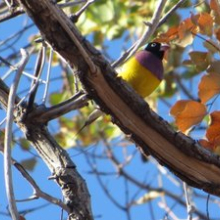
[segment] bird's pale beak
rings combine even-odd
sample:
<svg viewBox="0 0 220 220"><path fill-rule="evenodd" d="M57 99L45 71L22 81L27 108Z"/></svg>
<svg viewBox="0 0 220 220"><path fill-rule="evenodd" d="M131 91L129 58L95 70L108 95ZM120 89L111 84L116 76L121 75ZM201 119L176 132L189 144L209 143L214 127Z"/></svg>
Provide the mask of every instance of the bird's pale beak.
<svg viewBox="0 0 220 220"><path fill-rule="evenodd" d="M170 47L169 45L165 43L161 43L160 50L160 51L164 51L164 52L168 50Z"/></svg>

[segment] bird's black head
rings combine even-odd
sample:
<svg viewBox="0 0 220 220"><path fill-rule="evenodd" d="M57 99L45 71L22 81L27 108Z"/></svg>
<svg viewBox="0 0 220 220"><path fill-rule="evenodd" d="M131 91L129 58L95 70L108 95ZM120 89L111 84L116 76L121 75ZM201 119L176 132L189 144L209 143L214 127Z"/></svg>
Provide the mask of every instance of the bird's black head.
<svg viewBox="0 0 220 220"><path fill-rule="evenodd" d="M167 44L156 42L149 42L151 43L147 44L145 48L144 49L144 50L149 51L152 53L160 59L162 60L164 56L165 51L169 49L169 45Z"/></svg>

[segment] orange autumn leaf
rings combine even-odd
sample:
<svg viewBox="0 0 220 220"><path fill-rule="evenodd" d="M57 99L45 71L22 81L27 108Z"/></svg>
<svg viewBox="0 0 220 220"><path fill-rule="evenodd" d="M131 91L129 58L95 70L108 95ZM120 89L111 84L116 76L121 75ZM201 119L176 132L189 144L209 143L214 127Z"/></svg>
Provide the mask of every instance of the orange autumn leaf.
<svg viewBox="0 0 220 220"><path fill-rule="evenodd" d="M219 143L217 146L216 143L210 142L204 139L201 139L198 141L201 146L213 152L218 155L220 155L220 147ZM220 139L220 136L219 137Z"/></svg>
<svg viewBox="0 0 220 220"><path fill-rule="evenodd" d="M19 220L26 220L26 218L24 216L20 215L19 216Z"/></svg>
<svg viewBox="0 0 220 220"><path fill-rule="evenodd" d="M205 34L209 36L212 36L213 20L212 16L208 13L204 12L205 13L201 13L198 20L198 25L200 29L200 33Z"/></svg>
<svg viewBox="0 0 220 220"><path fill-rule="evenodd" d="M215 35L219 42L220 40L220 28L219 28L215 30Z"/></svg>
<svg viewBox="0 0 220 220"><path fill-rule="evenodd" d="M219 10L218 9L218 5L216 1L217 0L210 0L210 9L211 9L215 11Z"/></svg>
<svg viewBox="0 0 220 220"><path fill-rule="evenodd" d="M179 39L178 40L178 44L184 47L191 44L193 41L195 35L198 31L198 22L200 15L200 14L193 15L192 13L192 16L182 21L179 26L176 26L169 28L167 32L160 34L159 35L155 40L159 41L160 42L168 42Z"/></svg>
<svg viewBox="0 0 220 220"><path fill-rule="evenodd" d="M197 32L196 30L197 28L193 21L192 20L192 19L197 18L198 18L198 15L194 15L193 18L188 18L181 22L179 26L179 37L180 39L184 38L187 32Z"/></svg>
<svg viewBox="0 0 220 220"><path fill-rule="evenodd" d="M198 71L202 71L206 70L210 63L210 58L209 53L205 52L197 51L193 51L189 53L189 55L193 64L195 64L195 66Z"/></svg>
<svg viewBox="0 0 220 220"><path fill-rule="evenodd" d="M218 135L215 139L213 145L214 143L215 148L215 152L217 149L217 147L219 151L220 147L220 135Z"/></svg>
<svg viewBox="0 0 220 220"><path fill-rule="evenodd" d="M220 146L216 146L214 150L214 153L220 156Z"/></svg>
<svg viewBox="0 0 220 220"><path fill-rule="evenodd" d="M200 145L209 150L214 151L214 145L210 142L204 139L201 139L198 141Z"/></svg>
<svg viewBox="0 0 220 220"><path fill-rule="evenodd" d="M175 122L178 127L180 131L184 132L190 128L190 127L199 123L203 120L204 117L207 113L205 105L195 101L185 100L181 100L177 102L176 103L172 108L171 107L170 114L175 118Z"/></svg>
<svg viewBox="0 0 220 220"><path fill-rule="evenodd" d="M194 37L195 36L191 34L193 33L197 33L197 28L195 24L193 23L191 18L187 18L189 19L186 19L182 22L180 24L178 28L178 34L180 42L180 46L181 45L184 47L191 44L193 41Z"/></svg>
<svg viewBox="0 0 220 220"><path fill-rule="evenodd" d="M210 0L210 9L212 10L211 13L214 19L214 21L216 24L220 24L220 20L219 16L220 14L220 10L218 4L216 0Z"/></svg>
<svg viewBox="0 0 220 220"><path fill-rule="evenodd" d="M169 28L167 32L159 34L159 35L155 40L155 41L160 42L171 43L169 42L177 38L178 34L178 27L176 26L174 27Z"/></svg>
<svg viewBox="0 0 220 220"><path fill-rule="evenodd" d="M193 51L189 53L190 56L192 61L194 62L192 63L199 64L200 62L204 62L207 58L208 53L206 52L197 51Z"/></svg>
<svg viewBox="0 0 220 220"><path fill-rule="evenodd" d="M211 122L209 127L206 132L206 136L208 140L208 144L206 143L201 145L205 147L209 145L209 146L213 146L210 148L212 148L211 150L215 153L219 155L220 155L220 111L214 111L210 116L210 118Z"/></svg>
<svg viewBox="0 0 220 220"><path fill-rule="evenodd" d="M206 132L206 136L208 140L209 141L218 145L220 145L220 111L214 111L214 112L210 114L210 118L211 122L209 127Z"/></svg>
<svg viewBox="0 0 220 220"><path fill-rule="evenodd" d="M202 77L198 87L198 91L199 99L200 97L202 103L206 103L209 100L215 95L220 93L220 74L218 73L210 72L212 73L207 74Z"/></svg>

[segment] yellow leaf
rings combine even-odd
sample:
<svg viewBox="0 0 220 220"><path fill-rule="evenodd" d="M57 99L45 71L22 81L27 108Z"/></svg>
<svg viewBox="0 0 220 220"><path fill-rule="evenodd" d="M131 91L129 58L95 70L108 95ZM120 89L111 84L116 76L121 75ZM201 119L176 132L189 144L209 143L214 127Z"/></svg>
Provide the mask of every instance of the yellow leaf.
<svg viewBox="0 0 220 220"><path fill-rule="evenodd" d="M147 193L141 197L136 201L135 200L134 204L139 205L146 203L154 199L164 195L164 191L151 191Z"/></svg>
<svg viewBox="0 0 220 220"><path fill-rule="evenodd" d="M218 155L220 155L220 145L219 145L215 147L214 152Z"/></svg>
<svg viewBox="0 0 220 220"><path fill-rule="evenodd" d="M184 132L190 128L190 127L199 123L203 120L204 117L207 113L205 105L195 101L185 100L181 100L177 102L176 103L172 108L171 107L170 114L175 118L175 122L178 127L180 131Z"/></svg>
<svg viewBox="0 0 220 220"><path fill-rule="evenodd" d="M179 38L180 40L184 38L187 32L187 35L189 31L191 34L192 30L194 32L196 32L196 27L194 23L193 23L191 18L188 18L186 19L180 23L178 30L179 34ZM198 15L195 15L195 17L198 17Z"/></svg>
<svg viewBox="0 0 220 220"><path fill-rule="evenodd" d="M197 70L199 71L203 71L207 68L210 63L210 58L208 53L207 52L193 51L189 53L189 55L191 59L192 63L194 63Z"/></svg>
<svg viewBox="0 0 220 220"><path fill-rule="evenodd" d="M211 9L215 11L219 10L218 9L218 5L216 1L217 0L210 0L210 9Z"/></svg>
<svg viewBox="0 0 220 220"><path fill-rule="evenodd" d="M200 83L199 84L198 90L199 99L200 97L202 103L206 103L209 100L215 95L220 93L220 74L218 73L209 73L211 74L204 75L201 79Z"/></svg>
<svg viewBox="0 0 220 220"><path fill-rule="evenodd" d="M199 143L204 147L210 150L219 155L220 155L220 111L214 111L214 112L210 114L210 119L211 123L206 132L206 136L208 140L199 140Z"/></svg>
<svg viewBox="0 0 220 220"><path fill-rule="evenodd" d="M206 136L209 141L213 143L216 142L218 142L220 135L220 111L214 111L214 112L210 114L210 117L211 123L209 127L206 132Z"/></svg>
<svg viewBox="0 0 220 220"><path fill-rule="evenodd" d="M37 162L36 158L33 157L33 158L23 160L22 162L21 160L21 165L26 169L30 171L34 171L32 170L34 169Z"/></svg>
<svg viewBox="0 0 220 220"><path fill-rule="evenodd" d="M177 38L178 34L178 26L173 27L169 28L167 32L159 34L159 36L155 39L154 40L158 42L164 42L169 43L173 40Z"/></svg>
<svg viewBox="0 0 220 220"><path fill-rule="evenodd" d="M179 40L178 44L182 46L183 47L185 47L191 44L192 44L194 37L195 36L191 34L194 33L194 34L198 32L197 28L193 21L194 18L198 18L199 15L194 15L190 18L185 19L183 22L182 21L178 27L178 32Z"/></svg>
<svg viewBox="0 0 220 220"><path fill-rule="evenodd" d="M211 15L209 13L203 12L205 13L201 13L198 20L198 24L200 29L200 32L203 34L207 34L205 35L211 36L212 34L213 23L213 19Z"/></svg>
<svg viewBox="0 0 220 220"><path fill-rule="evenodd" d="M215 35L219 42L220 40L220 28L216 28L218 29L215 29Z"/></svg>

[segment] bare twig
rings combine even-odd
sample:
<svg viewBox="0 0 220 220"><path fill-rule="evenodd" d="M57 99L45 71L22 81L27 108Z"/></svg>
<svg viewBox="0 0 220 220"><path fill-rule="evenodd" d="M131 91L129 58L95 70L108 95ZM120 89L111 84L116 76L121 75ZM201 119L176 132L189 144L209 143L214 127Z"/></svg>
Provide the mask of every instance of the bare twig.
<svg viewBox="0 0 220 220"><path fill-rule="evenodd" d="M60 5L58 6L62 8L75 6L86 2L88 0L77 0L79 1L73 0L75 1L68 1L67 3L67 1L63 3L59 3L58 5Z"/></svg>
<svg viewBox="0 0 220 220"><path fill-rule="evenodd" d="M30 96L28 102L28 110L30 110L33 106L33 105L37 91L39 83L39 79L41 75L43 68L45 60L45 48L46 47L42 46L38 54L38 57L36 63L34 76L38 79L37 80L33 80L32 82L31 89L32 90L30 94Z"/></svg>
<svg viewBox="0 0 220 220"><path fill-rule="evenodd" d="M0 42L1 50L0 50L1 52L13 46L22 36L25 32L26 31L30 29L30 28L34 26L34 24L32 23L30 24L25 24L23 28L12 35L10 36L6 39L5 40ZM13 53L13 57L15 56ZM24 49L26 48L24 47L23 47ZM13 42L10 42L11 41Z"/></svg>
<svg viewBox="0 0 220 220"><path fill-rule="evenodd" d="M120 170L120 177L126 178L125 179L129 182L133 184L141 190L150 191L163 192L164 196L166 196L170 199L172 199L177 202L180 206L185 207L185 202L182 197L173 193L172 192L165 189L160 190L162 189L159 187L153 187L143 181L139 181L136 177L131 175L122 167L120 162L119 162L115 156L112 151L112 146L108 145L110 144L103 139L102 139L107 149L105 152L105 155L101 155L101 156L94 153L90 153L82 148L80 148L80 152L82 152L85 156L86 160L91 168L92 169L91 173L96 175L98 181L101 187L104 191L107 196L118 208L124 210L123 205L119 204L117 202L112 194L110 194L108 188L104 182L104 181L101 176L106 176L113 175L115 176L118 172L104 172L100 170L96 169L99 167L96 163L96 158L106 158L106 153L109 160L110 159L115 167L116 167L116 171ZM160 202L162 208L166 210L170 215L172 215L171 210L163 201ZM199 210L195 210L194 213L199 216L198 217L202 219L206 219L206 217L203 213L198 211ZM133 204L131 200L131 204L126 204L129 206ZM163 173L163 175L168 175L164 173ZM102 138L104 138L103 135Z"/></svg>
<svg viewBox="0 0 220 220"><path fill-rule="evenodd" d="M185 196L186 204L187 211L188 215L188 218L186 219L191 220L193 219L193 214L195 210L194 206L193 205L191 199L191 195L189 194L191 194L189 186L184 182L183 183L183 187Z"/></svg>
<svg viewBox="0 0 220 220"><path fill-rule="evenodd" d="M158 24L158 27L165 23L167 20L169 16L170 18L170 16L175 10L176 12L176 8L177 10L183 3L187 1L188 0L181 0L173 6L163 17L164 18L161 18Z"/></svg>
<svg viewBox="0 0 220 220"><path fill-rule="evenodd" d="M44 199L49 202L59 206L63 209L67 211L70 209L60 200L59 200L52 196L42 191L34 180L28 173L21 164L18 163L14 161L13 163L15 167L19 170L24 178L30 183L34 190L34 196L38 198L39 197L43 198Z"/></svg>
<svg viewBox="0 0 220 220"><path fill-rule="evenodd" d="M93 123L95 121L104 114L103 113L100 109L96 109L93 111L92 112L90 115L89 114L85 122L79 129L74 136L73 140L85 127L86 127Z"/></svg>
<svg viewBox="0 0 220 220"><path fill-rule="evenodd" d="M184 93L188 98L192 100L196 100L196 101L198 100L194 97L193 96L191 92L186 88L181 79L179 75L174 73L175 74L174 77L175 80L178 85L178 86Z"/></svg>
<svg viewBox="0 0 220 220"><path fill-rule="evenodd" d="M210 194L208 194L206 203L206 207L207 219L210 220L209 215L209 206Z"/></svg>
<svg viewBox="0 0 220 220"><path fill-rule="evenodd" d="M10 1L6 0L5 1L5 2L9 9L12 7L13 1L11 0Z"/></svg>
<svg viewBox="0 0 220 220"><path fill-rule="evenodd" d="M93 165L89 157L86 156L86 154L85 154L86 158L87 162L90 166L93 172L96 176L97 178L97 182L98 180L99 184L103 190L104 192L107 196L112 202L115 206L122 210L125 210L125 208L121 205L117 199L115 199L108 189L106 185L102 180L100 173L97 168L98 167L97 165ZM83 153L85 153L85 152L83 149ZM94 158L93 159L94 161Z"/></svg>
<svg viewBox="0 0 220 220"><path fill-rule="evenodd" d="M49 202L59 206L63 209L68 211L68 207L60 200L59 200L52 196L42 191L37 184L34 179L33 179L22 165L12 158L11 157L11 161L13 164L26 180L30 183L33 188L34 192L34 195L30 198L27 200L36 199L39 197L43 198L44 199ZM0 151L4 152L4 149L2 145L0 145ZM20 199L19 201L21 201ZM23 199L22 201L24 201Z"/></svg>
<svg viewBox="0 0 220 220"><path fill-rule="evenodd" d="M170 215L171 219L176 220L180 219L172 212L172 211L167 205L161 202L157 203L159 204L159 207L163 209Z"/></svg>
<svg viewBox="0 0 220 220"><path fill-rule="evenodd" d="M131 220L132 219L131 216L130 206L127 204L129 204L130 196L129 185L127 180L125 178L124 182L125 188L125 205L126 203L125 208L125 212L128 220Z"/></svg>
<svg viewBox="0 0 220 220"><path fill-rule="evenodd" d="M80 91L72 97L66 101L59 104L50 108L45 108L41 106L40 105L39 109L34 111L27 116L33 119L38 118L38 122L45 123L46 123L51 120L55 119L63 115L64 114L76 109L82 108L82 107L87 105L88 101L88 97Z"/></svg>
<svg viewBox="0 0 220 220"><path fill-rule="evenodd" d="M0 23L4 21L8 20L24 13L24 10L20 8L15 9L12 13L11 11L5 13L1 15L0 16Z"/></svg>
<svg viewBox="0 0 220 220"><path fill-rule="evenodd" d="M113 67L115 67L119 65L119 63L123 62L126 58L130 57L136 52L138 48L147 42L150 37L151 36L153 35L155 31L158 26L159 21L167 0L160 0L157 4L157 6L151 20L151 22L145 22L145 23L148 27L144 33L139 40L134 43L119 59L112 64Z"/></svg>
<svg viewBox="0 0 220 220"><path fill-rule="evenodd" d="M167 0L160 0L160 1L155 9L155 13L153 14L152 19L150 23L148 23L148 27L144 34L142 36L137 42L131 52L131 56L132 55L136 52L138 48L147 42L147 41L153 34L156 30L158 26L160 19L162 13L166 4Z"/></svg>
<svg viewBox="0 0 220 220"><path fill-rule="evenodd" d="M26 52L22 49L21 48L22 59L13 83L10 90L8 101L7 119L6 124L5 138L4 151L4 169L5 179L6 191L9 203L10 210L12 218L17 220L19 219L19 215L17 210L13 189L13 184L11 166L11 147L12 133L13 117L14 105L16 96L16 92L21 75L24 68L28 60L28 56Z"/></svg>
<svg viewBox="0 0 220 220"><path fill-rule="evenodd" d="M6 65L11 68L10 69L10 70L4 74L1 78L3 80L4 80L10 75L12 71L17 71L17 69L18 69L16 65L13 65L10 63L5 59L0 56L0 61L1 61ZM27 77L32 79L37 80L37 79L40 81L38 82L45 83L47 82L41 79L36 78L38 77L36 77L25 71L23 71L22 74Z"/></svg>
<svg viewBox="0 0 220 220"><path fill-rule="evenodd" d="M160 16L163 9L165 5L166 1L163 1L159 3L157 9L155 9L155 13L152 18L151 22L144 22L148 28L138 41L134 44L124 53L123 53L121 57L112 64L113 67L116 67L121 64L124 60L128 58L128 56L131 57L141 45L145 44L148 40L154 33L156 29L162 25L171 15L174 12L187 0L181 0L173 6L158 22L159 15ZM160 11L157 10L159 9Z"/></svg>
<svg viewBox="0 0 220 220"><path fill-rule="evenodd" d="M48 62L47 75L45 86L45 88L43 98L42 103L45 104L48 93L50 79L51 71L51 67L53 56L53 50L50 46L50 53Z"/></svg>
<svg viewBox="0 0 220 220"><path fill-rule="evenodd" d="M94 2L96 1L94 0L88 0L86 3L78 12L71 16L71 19L73 22L77 22L79 18L86 9Z"/></svg>

